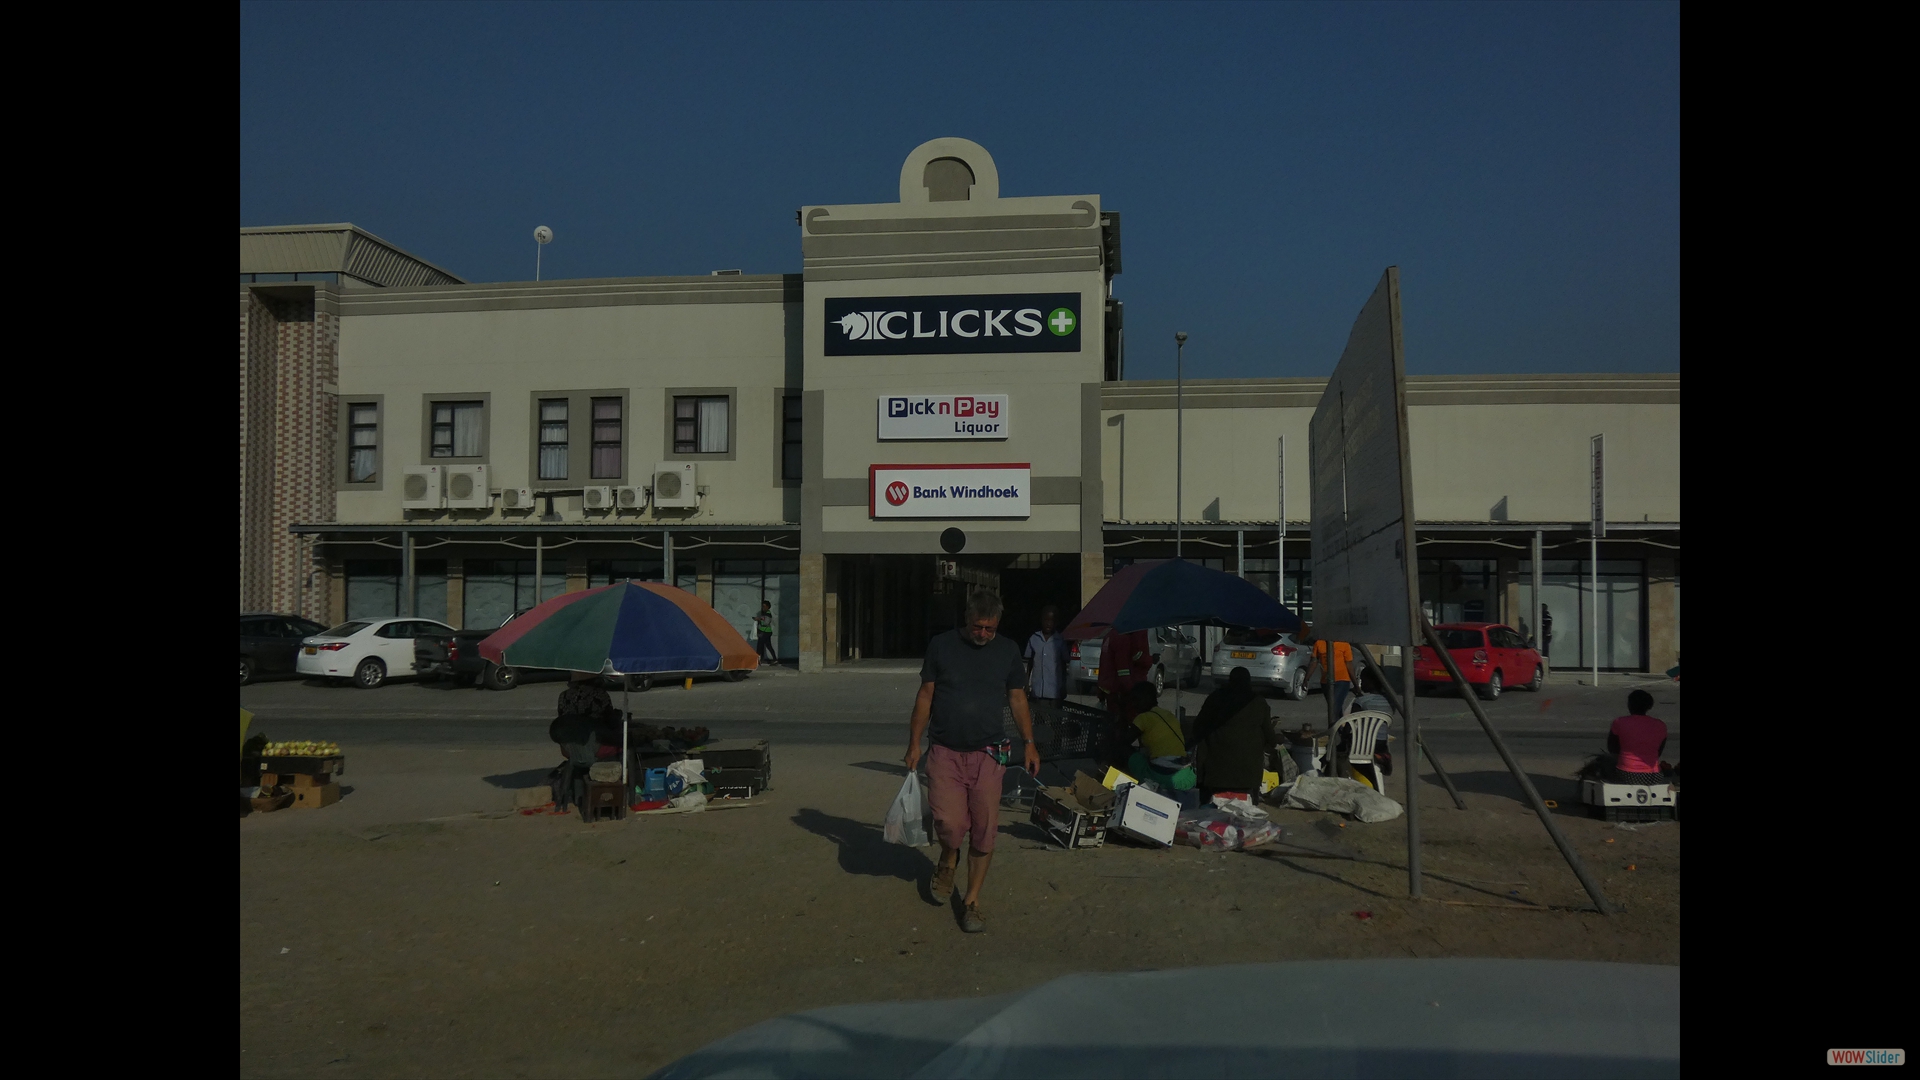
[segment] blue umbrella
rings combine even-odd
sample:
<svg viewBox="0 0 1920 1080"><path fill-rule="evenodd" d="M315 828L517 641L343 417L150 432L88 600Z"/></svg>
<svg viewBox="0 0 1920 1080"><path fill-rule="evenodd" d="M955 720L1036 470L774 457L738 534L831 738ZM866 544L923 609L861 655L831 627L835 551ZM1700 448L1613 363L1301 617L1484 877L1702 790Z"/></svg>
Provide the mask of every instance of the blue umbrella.
<svg viewBox="0 0 1920 1080"><path fill-rule="evenodd" d="M1301 628L1301 619L1280 603L1246 580L1180 559L1143 561L1122 569L1089 602L1062 634L1069 639L1087 639L1163 626L1192 625L1219 625L1293 632Z"/></svg>

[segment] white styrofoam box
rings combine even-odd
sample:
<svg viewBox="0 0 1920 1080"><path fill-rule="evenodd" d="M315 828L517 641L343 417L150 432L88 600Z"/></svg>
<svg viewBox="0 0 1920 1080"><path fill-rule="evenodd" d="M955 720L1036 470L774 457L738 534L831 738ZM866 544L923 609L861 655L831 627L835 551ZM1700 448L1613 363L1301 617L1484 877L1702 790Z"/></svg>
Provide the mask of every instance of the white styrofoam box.
<svg viewBox="0 0 1920 1080"><path fill-rule="evenodd" d="M1624 807L1676 806L1677 790L1672 784L1648 785L1619 784L1588 779L1582 781L1582 801L1590 805Z"/></svg>
<svg viewBox="0 0 1920 1080"><path fill-rule="evenodd" d="M1170 847L1175 836L1180 806L1176 801L1149 790L1138 784L1130 784L1120 788L1110 825L1129 837Z"/></svg>

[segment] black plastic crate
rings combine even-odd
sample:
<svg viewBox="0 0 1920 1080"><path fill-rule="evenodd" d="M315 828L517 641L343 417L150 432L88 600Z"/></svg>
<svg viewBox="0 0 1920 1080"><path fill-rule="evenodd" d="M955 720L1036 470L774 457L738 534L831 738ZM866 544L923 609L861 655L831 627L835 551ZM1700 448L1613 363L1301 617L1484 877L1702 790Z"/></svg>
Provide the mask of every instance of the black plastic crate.
<svg viewBox="0 0 1920 1080"><path fill-rule="evenodd" d="M1060 716L1059 749L1056 754L1053 747L1053 732L1036 731L1035 735L1044 759L1075 758L1099 755L1111 734L1113 723L1111 715L1101 710L1073 702L1063 702L1058 710Z"/></svg>

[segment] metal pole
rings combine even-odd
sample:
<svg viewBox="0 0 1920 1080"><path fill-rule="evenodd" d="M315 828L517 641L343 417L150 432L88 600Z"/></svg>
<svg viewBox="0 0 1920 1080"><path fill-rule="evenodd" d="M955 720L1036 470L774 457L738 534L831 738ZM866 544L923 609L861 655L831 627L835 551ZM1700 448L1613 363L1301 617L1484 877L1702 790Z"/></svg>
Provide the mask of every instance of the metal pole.
<svg viewBox="0 0 1920 1080"><path fill-rule="evenodd" d="M1183 352L1187 336L1183 331L1175 334L1177 346L1176 367L1176 558L1182 557L1183 545L1183 510L1182 503L1183 463Z"/></svg>
<svg viewBox="0 0 1920 1080"><path fill-rule="evenodd" d="M401 534L403 554L403 594L400 614L410 618L415 616L415 597L416 587L414 549L412 535L409 531L402 530Z"/></svg>
<svg viewBox="0 0 1920 1080"><path fill-rule="evenodd" d="M1505 743L1491 723L1478 698L1430 623L1422 616L1420 621L1423 635L1431 648L1448 671L1455 685L1485 731L1564 857L1602 914L1612 915L1613 911L1596 881L1591 878L1583 864L1560 830L1529 777L1514 758ZM1413 667L1409 663L1405 669L1410 692L1412 688Z"/></svg>
<svg viewBox="0 0 1920 1080"><path fill-rule="evenodd" d="M1236 530L1236 573L1243 581L1246 577L1244 564L1245 560L1245 529Z"/></svg>
<svg viewBox="0 0 1920 1080"><path fill-rule="evenodd" d="M1531 577L1532 591L1532 628L1539 651L1542 655L1542 664L1551 666L1546 656L1550 647L1542 621L1543 601L1543 532L1537 529L1533 536L1531 548L1532 573Z"/></svg>
<svg viewBox="0 0 1920 1080"><path fill-rule="evenodd" d="M543 246L536 241L536 282L541 281L541 255Z"/></svg>
<svg viewBox="0 0 1920 1080"><path fill-rule="evenodd" d="M622 774L623 798L629 798L631 794L631 784L629 772L630 752L630 680L623 673L622 678L623 693L622 712Z"/></svg>
<svg viewBox="0 0 1920 1080"><path fill-rule="evenodd" d="M1277 598L1283 607L1286 607L1285 592L1285 558L1286 518L1285 435L1280 435L1278 442L1278 502L1276 563L1277 569L1276 585L1278 592Z"/></svg>
<svg viewBox="0 0 1920 1080"><path fill-rule="evenodd" d="M1422 897L1422 870L1417 779L1418 770L1413 761L1413 754L1409 752L1405 780L1405 797L1408 822L1407 837L1410 897L1416 899ZM1411 648L1402 648L1403 706L1404 727L1409 745L1418 745L1424 752L1425 748L1413 710L1417 695L1416 674ZM1466 808L1442 770L1441 775L1459 810Z"/></svg>
<svg viewBox="0 0 1920 1080"><path fill-rule="evenodd" d="M674 563L674 557L671 532L663 528L662 532L663 576L665 584L671 587L677 587Z"/></svg>
<svg viewBox="0 0 1920 1080"><path fill-rule="evenodd" d="M1598 536L1591 538L1590 608L1590 638L1592 653L1592 685L1598 687L1600 638L1598 632L1599 593L1598 584Z"/></svg>
<svg viewBox="0 0 1920 1080"><path fill-rule="evenodd" d="M1119 520L1123 522L1127 520L1125 512L1125 475L1126 449L1125 445L1126 415L1122 413L1119 417L1119 464L1118 477L1119 485L1118 514Z"/></svg>
<svg viewBox="0 0 1920 1080"><path fill-rule="evenodd" d="M543 537L537 532L535 538L534 599L535 606L543 601L544 565L544 558Z"/></svg>

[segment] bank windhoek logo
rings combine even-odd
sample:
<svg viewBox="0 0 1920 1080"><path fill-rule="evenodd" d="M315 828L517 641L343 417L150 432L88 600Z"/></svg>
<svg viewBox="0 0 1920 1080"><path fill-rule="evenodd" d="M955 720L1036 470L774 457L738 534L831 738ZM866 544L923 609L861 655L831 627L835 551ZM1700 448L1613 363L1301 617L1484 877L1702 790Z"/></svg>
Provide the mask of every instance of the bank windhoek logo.
<svg viewBox="0 0 1920 1080"><path fill-rule="evenodd" d="M903 505L909 497L909 487L904 483L897 480L888 485L885 491L885 497L890 504L897 507Z"/></svg>

